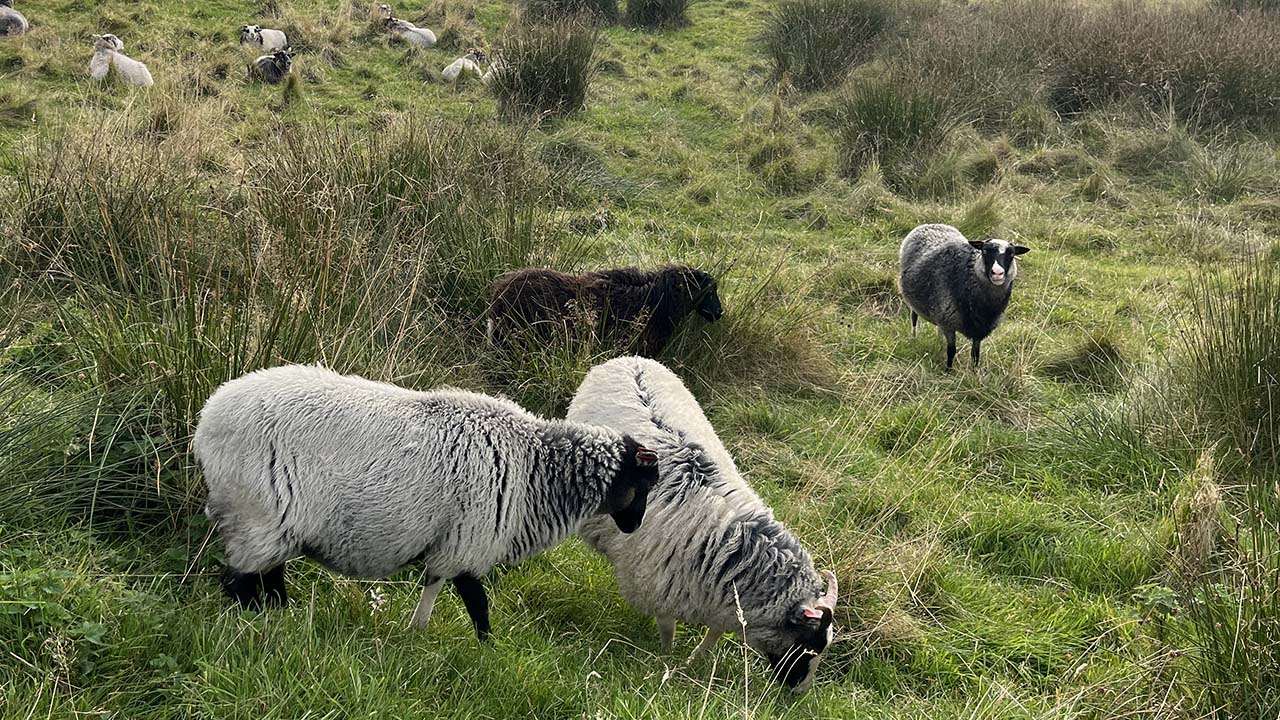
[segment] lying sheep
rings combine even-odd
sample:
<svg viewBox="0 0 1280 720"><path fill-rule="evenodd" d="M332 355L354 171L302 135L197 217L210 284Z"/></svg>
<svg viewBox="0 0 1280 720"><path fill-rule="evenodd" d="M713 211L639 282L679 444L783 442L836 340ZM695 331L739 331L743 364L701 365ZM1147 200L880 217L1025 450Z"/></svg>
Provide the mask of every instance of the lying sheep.
<svg viewBox="0 0 1280 720"><path fill-rule="evenodd" d="M401 38L410 44L420 48L429 49L436 45L437 39L435 35L430 29L417 27L411 22L393 17L391 6L384 4L379 4L379 8L383 14L383 25L385 30L393 36Z"/></svg>
<svg viewBox="0 0 1280 720"><path fill-rule="evenodd" d="M14 36L26 34L29 29L29 24L26 18L19 12L13 8L13 0L0 0L0 36Z"/></svg>
<svg viewBox="0 0 1280 720"><path fill-rule="evenodd" d="M89 72L92 79L102 81L114 69L117 76L125 83L145 87L153 86L153 79L145 64L125 56L122 51L124 47L123 42L111 33L102 35L93 35L95 52L89 63Z"/></svg>
<svg viewBox="0 0 1280 720"><path fill-rule="evenodd" d="M264 55L256 59L251 67L251 74L264 82L271 84L279 84L289 76L292 65L292 60L295 55L290 48L285 48L268 55Z"/></svg>
<svg viewBox="0 0 1280 720"><path fill-rule="evenodd" d="M686 315L695 310L707 321L714 322L723 315L715 278L705 272L681 265L670 265L655 271L627 268L572 275L550 270L530 269L511 272L497 278L490 289L491 300L487 327L491 341L501 346L514 331L529 327L545 337L551 329L586 315L603 338L613 342L637 340L636 352L651 357L662 350Z"/></svg>
<svg viewBox="0 0 1280 720"><path fill-rule="evenodd" d="M455 83L461 78L481 78L482 73L481 64L486 62L486 55L482 50L473 47L468 49L463 57L458 58L443 69L442 76L446 83Z"/></svg>
<svg viewBox="0 0 1280 720"><path fill-rule="evenodd" d="M572 422L544 420L503 399L456 390L419 392L309 366L287 366L254 372L220 386L202 409L192 446L208 487L207 513L226 545L223 590L246 608L258 607L261 588L270 604L285 605L284 562L303 553L338 573L358 578L385 578L411 562L425 566L425 586L411 624L425 627L444 579L452 579L482 640L489 634L487 599L480 580L496 563L513 563L555 545L595 514L607 515L621 532L633 532L643 520L650 485L656 480L656 456L622 433Z"/></svg>
<svg viewBox="0 0 1280 720"><path fill-rule="evenodd" d="M900 286L903 297L910 308L913 337L920 316L937 326L947 340L947 370L952 369L956 350L956 331L972 339L972 357L975 368L979 365L981 343L999 324L1008 305L1017 272L1016 256L1029 252L1029 248L1011 244L1003 240L967 240L959 230L948 225L928 224L917 227L906 236L900 248Z"/></svg>
<svg viewBox="0 0 1280 720"><path fill-rule="evenodd" d="M820 658L832 640L837 587L834 575L826 572L826 591L809 555L745 481L697 403L676 375L656 361L625 356L594 367L576 392L567 416L570 420L604 426L631 435L659 454L659 480L650 493L645 525L636 532L625 536L595 519L588 520L579 532L587 543L610 559L623 597L633 608L656 617L663 648L670 649L677 621L708 626L708 632L690 660L711 649L724 632L745 630L745 642L767 657L775 679L800 693L809 687Z"/></svg>
<svg viewBox="0 0 1280 720"><path fill-rule="evenodd" d="M239 36L240 45L260 49L268 53L288 48L289 44L286 34L282 31L274 29L262 28L257 25L241 26Z"/></svg>

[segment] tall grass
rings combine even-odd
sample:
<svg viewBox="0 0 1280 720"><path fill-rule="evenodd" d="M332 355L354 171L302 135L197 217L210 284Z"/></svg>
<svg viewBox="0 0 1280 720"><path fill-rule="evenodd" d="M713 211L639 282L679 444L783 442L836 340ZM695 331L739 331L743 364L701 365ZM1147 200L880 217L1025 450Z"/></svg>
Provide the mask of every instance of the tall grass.
<svg viewBox="0 0 1280 720"><path fill-rule="evenodd" d="M578 18L570 18L535 24L518 21L509 26L501 43L502 49L500 61L495 68L490 86L498 100L500 109L507 117L550 116L569 115L580 110L586 105L589 87L596 71L596 51L600 30Z"/></svg>
<svg viewBox="0 0 1280 720"><path fill-rule="evenodd" d="M681 27L689 24L688 9L694 0L627 0L626 12L628 21L634 25L647 28L668 28Z"/></svg>
<svg viewBox="0 0 1280 720"><path fill-rule="evenodd" d="M844 80L850 68L858 61L869 57L873 44L894 22L893 9L883 0L784 0L773 9L766 21L761 40L773 64L775 78L789 77L792 84L801 90L817 90L836 86Z"/></svg>
<svg viewBox="0 0 1280 720"><path fill-rule="evenodd" d="M879 164L886 183L894 190L907 190L916 182L932 152L941 146L956 123L952 110L940 99L927 90L908 81L890 76L863 80L855 83L845 92L838 105L839 153L843 175L855 179L873 162Z"/></svg>
<svg viewBox="0 0 1280 720"><path fill-rule="evenodd" d="M609 23L616 22L620 17L618 0L523 0L523 9L527 16L542 22L582 17Z"/></svg>

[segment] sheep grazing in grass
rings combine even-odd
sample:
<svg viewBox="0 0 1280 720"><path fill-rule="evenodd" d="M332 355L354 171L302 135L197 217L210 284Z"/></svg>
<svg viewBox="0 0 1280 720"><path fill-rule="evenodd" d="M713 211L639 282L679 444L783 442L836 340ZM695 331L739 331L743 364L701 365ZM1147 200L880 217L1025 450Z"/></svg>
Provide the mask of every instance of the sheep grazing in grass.
<svg viewBox="0 0 1280 720"><path fill-rule="evenodd" d="M694 311L711 323L723 316L716 279L706 272L681 265L670 265L654 271L627 268L592 272L576 275L541 269L520 270L502 275L492 285L487 329L492 342L501 346L514 334L529 328L543 338L548 337L553 329L585 320L590 323L603 339L614 342L634 342L636 353L652 357L663 349L684 317Z"/></svg>
<svg viewBox="0 0 1280 720"><path fill-rule="evenodd" d="M292 65L292 60L295 55L290 48L285 48L268 55L264 55L256 59L251 67L251 74L264 82L271 84L278 84L284 81L289 75Z"/></svg>
<svg viewBox="0 0 1280 720"><path fill-rule="evenodd" d="M952 369L956 350L956 331L972 339L972 357L975 368L979 365L981 343L999 324L1008 305L1017 272L1016 256L1029 252L1028 248L997 239L967 240L959 230L947 225L929 224L917 227L906 236L900 248L900 286L902 294L911 311L912 334L916 333L918 318L922 317L939 328L947 342L947 370Z"/></svg>
<svg viewBox="0 0 1280 720"><path fill-rule="evenodd" d="M26 18L19 12L13 8L13 0L0 0L0 36L14 36L26 34L29 29L29 24Z"/></svg>
<svg viewBox="0 0 1280 720"><path fill-rule="evenodd" d="M464 55L455 60L443 69L442 76L446 83L455 83L460 79L481 78L482 74L481 64L486 63L486 55L482 50L473 47L468 49Z"/></svg>
<svg viewBox="0 0 1280 720"><path fill-rule="evenodd" d="M480 580L496 563L513 563L554 546L595 514L608 515L620 532L634 532L643 521L649 488L656 479L657 456L620 432L562 420L545 420L504 399L456 390L420 392L310 366L287 366L254 372L222 385L203 406L192 446L208 487L207 513L225 545L224 591L246 608L259 608L262 589L269 604L285 605L284 563L301 553L346 576L383 579L410 563L424 567L425 586L411 624L425 627L445 578L453 581L482 640L489 634L488 602Z"/></svg>
<svg viewBox="0 0 1280 720"><path fill-rule="evenodd" d="M124 83L145 87L153 86L153 79L146 65L123 54L124 43L112 33L104 35L93 35L95 52L89 63L89 72L92 79L102 81L113 71Z"/></svg>
<svg viewBox="0 0 1280 720"><path fill-rule="evenodd" d="M393 36L401 38L413 46L426 49L433 48L437 41L436 35L430 29L417 27L411 22L393 17L391 6L385 4L379 4L379 8L383 15L383 28Z"/></svg>
<svg viewBox="0 0 1280 720"><path fill-rule="evenodd" d="M819 661L832 639L838 586L832 573L818 574L808 553L745 481L692 394L674 373L656 361L626 356L593 367L575 394L567 416L570 420L604 426L631 435L659 455L659 482L650 491L645 526L627 536L593 519L585 522L579 534L612 562L621 594L633 608L656 617L663 649L670 649L677 622L707 626L708 632L689 661L708 651L724 633L745 631L745 642L767 658L775 680L800 693L811 683Z"/></svg>
<svg viewBox="0 0 1280 720"><path fill-rule="evenodd" d="M274 29L262 28L257 25L245 25L240 28L239 41L242 46L248 46L262 50L268 53L288 48L289 44L286 34L282 31Z"/></svg>

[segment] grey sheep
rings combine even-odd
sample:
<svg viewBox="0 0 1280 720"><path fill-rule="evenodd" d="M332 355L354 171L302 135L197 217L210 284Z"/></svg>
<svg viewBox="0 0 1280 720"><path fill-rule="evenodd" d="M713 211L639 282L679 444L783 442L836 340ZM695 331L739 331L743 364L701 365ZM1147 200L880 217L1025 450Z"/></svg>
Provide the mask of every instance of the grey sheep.
<svg viewBox="0 0 1280 720"><path fill-rule="evenodd" d="M558 544L590 516L605 514L621 532L634 532L644 517L649 487L656 479L656 455L620 432L576 423L541 419L508 400L457 390L420 392L310 366L284 366L251 373L219 387L202 409L192 446L208 487L207 515L225 543L223 591L246 608L258 608L261 589L269 604L285 605L284 563L300 553L345 576L383 579L411 562L424 568L424 588L411 625L425 627L444 579L452 579L482 641L489 635L488 601L480 580L496 563L514 563Z"/></svg>
<svg viewBox="0 0 1280 720"><path fill-rule="evenodd" d="M0 36L14 36L26 34L29 29L29 24L26 18L19 12L13 8L13 0L0 0Z"/></svg>
<svg viewBox="0 0 1280 720"><path fill-rule="evenodd" d="M597 519L589 519L579 532L586 542L611 560L622 596L635 609L655 616L664 650L671 647L677 622L707 626L708 631L689 661L708 651L725 632L745 630L745 642L768 658L773 678L799 693L810 686L819 661L832 640L837 587L834 575L825 572L826 588L808 553L745 481L696 401L677 376L657 361L625 356L593 367L577 391L567 416L570 420L609 427L633 437L659 455L659 480L650 493L645 525L627 536Z"/></svg>
<svg viewBox="0 0 1280 720"><path fill-rule="evenodd" d="M289 76L295 54L290 48L285 48L266 55L261 56L255 60L251 68L251 73L263 81L270 84L279 84Z"/></svg>
<svg viewBox="0 0 1280 720"><path fill-rule="evenodd" d="M956 331L972 340L972 357L975 368L979 365L981 343L999 324L1008 305L1018 270L1016 256L1030 252L1028 248L997 239L967 240L957 228L940 224L926 224L913 229L903 241L900 250L900 290L911 311L912 332L915 336L919 316L937 326L947 340L947 370L952 369L956 350Z"/></svg>

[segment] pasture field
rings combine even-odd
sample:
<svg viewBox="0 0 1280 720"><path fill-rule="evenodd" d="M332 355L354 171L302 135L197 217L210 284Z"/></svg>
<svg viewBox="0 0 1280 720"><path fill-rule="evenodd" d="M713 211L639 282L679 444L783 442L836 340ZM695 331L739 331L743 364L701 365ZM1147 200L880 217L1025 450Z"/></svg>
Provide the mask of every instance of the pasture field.
<svg viewBox="0 0 1280 720"><path fill-rule="evenodd" d="M533 21L507 0L396 2L395 14L437 31L438 48L419 51L387 38L363 0L32 0L16 4L32 23L28 36L0 39L0 717L219 718L1274 718L1280 710L1280 402L1280 133L1280 16L1265 2L1085 3L1026 0L964 4L932 0L694 0L684 21L649 29L618 22ZM507 395L540 414L562 415L585 371L611 351L586 337L505 354L483 343L484 288L501 272L531 265L570 270L683 262L716 272L727 314L714 325L692 316L660 358L684 377L752 484L841 586L836 639L810 692L797 698L771 684L763 661L733 639L692 667L681 664L700 636L682 626L673 654L660 651L655 624L622 602L607 563L578 540L488 577L495 642L478 645L457 595L445 591L426 632L406 628L418 594L412 570L381 583L343 579L300 559L289 566L290 608L261 614L234 611L216 584L221 548L201 512L203 487L188 446L201 403L222 382L258 367L304 361L422 389L444 384ZM963 342L954 373L944 372L942 340L926 325L914 339L895 284L900 239L925 221L1027 245L1009 312L973 369ZM470 46L521 50L521 88L588 84L583 109L535 118L479 82L444 85L439 71ZM285 30L299 54L287 85L250 83L236 30L249 22ZM147 90L88 81L91 34L115 33L157 79Z"/></svg>

